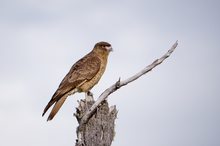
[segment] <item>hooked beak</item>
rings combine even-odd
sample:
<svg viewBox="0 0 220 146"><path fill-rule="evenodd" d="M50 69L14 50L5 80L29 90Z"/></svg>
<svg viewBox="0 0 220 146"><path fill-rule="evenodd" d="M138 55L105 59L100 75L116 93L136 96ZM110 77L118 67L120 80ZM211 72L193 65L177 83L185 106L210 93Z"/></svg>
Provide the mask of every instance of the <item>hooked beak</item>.
<svg viewBox="0 0 220 146"><path fill-rule="evenodd" d="M114 49L110 46L107 46L106 49L110 52L114 51L112 50Z"/></svg>

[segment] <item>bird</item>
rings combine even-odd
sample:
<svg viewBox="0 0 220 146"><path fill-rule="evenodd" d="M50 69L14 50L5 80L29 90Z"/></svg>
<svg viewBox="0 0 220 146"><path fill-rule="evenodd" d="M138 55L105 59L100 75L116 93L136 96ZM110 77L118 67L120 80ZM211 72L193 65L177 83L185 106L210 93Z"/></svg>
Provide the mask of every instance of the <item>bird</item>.
<svg viewBox="0 0 220 146"><path fill-rule="evenodd" d="M106 68L107 63L109 54L113 51L111 44L107 42L103 41L100 42L96 43L93 49L86 55L75 63L63 79L59 85L57 90L55 92L50 100L44 109L44 110L42 115L43 117L48 110L53 104L53 107L47 119L47 121L48 121L52 120L59 110L67 98L69 96L77 92L85 92L87 95L93 87L94 86L98 83L104 72Z"/></svg>

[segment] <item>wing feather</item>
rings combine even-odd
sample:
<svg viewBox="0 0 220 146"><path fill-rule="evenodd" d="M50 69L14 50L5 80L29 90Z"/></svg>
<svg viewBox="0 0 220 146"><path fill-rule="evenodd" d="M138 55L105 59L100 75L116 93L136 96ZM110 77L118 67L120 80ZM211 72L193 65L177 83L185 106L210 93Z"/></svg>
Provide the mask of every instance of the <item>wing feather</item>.
<svg viewBox="0 0 220 146"><path fill-rule="evenodd" d="M65 92L65 93L70 91L75 88L80 84L86 80L88 81L92 79L98 72L100 68L101 64L101 60L96 56L92 53L87 55L86 56L75 63L72 67L69 72L64 78L60 84L58 90Z"/></svg>

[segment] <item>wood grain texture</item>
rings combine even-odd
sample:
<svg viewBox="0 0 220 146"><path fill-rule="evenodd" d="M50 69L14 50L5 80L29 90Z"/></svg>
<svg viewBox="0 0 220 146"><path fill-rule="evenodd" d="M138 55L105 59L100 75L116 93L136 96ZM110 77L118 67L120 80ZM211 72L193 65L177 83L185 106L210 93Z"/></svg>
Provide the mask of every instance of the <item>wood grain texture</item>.
<svg viewBox="0 0 220 146"><path fill-rule="evenodd" d="M75 146L110 146L113 140L115 133L114 129L115 127L115 120L117 116L117 111L115 106L113 106L109 108L108 103L106 100L102 102L93 115L88 121L86 124L81 125L80 122L81 117L85 114L86 110L91 107L94 103L95 101L91 97L88 101L88 98L79 102L79 106L76 111L75 115L79 123L79 125L77 129L77 138Z"/></svg>

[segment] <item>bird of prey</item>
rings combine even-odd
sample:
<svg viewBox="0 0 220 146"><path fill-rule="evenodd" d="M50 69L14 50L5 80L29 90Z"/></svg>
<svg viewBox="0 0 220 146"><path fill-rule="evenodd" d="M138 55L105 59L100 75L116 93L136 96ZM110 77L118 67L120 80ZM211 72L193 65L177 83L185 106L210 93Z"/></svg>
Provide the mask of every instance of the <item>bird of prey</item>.
<svg viewBox="0 0 220 146"><path fill-rule="evenodd" d="M97 84L104 72L106 68L108 56L109 54L112 50L111 44L110 44L106 42L99 42L94 46L93 50L78 61L72 66L70 70L64 78L60 84L58 88L45 108L42 115L43 116L52 105L54 105L48 117L47 121L52 120L53 118L59 110L68 96L73 94L77 92L83 92L88 93L93 86Z"/></svg>

